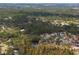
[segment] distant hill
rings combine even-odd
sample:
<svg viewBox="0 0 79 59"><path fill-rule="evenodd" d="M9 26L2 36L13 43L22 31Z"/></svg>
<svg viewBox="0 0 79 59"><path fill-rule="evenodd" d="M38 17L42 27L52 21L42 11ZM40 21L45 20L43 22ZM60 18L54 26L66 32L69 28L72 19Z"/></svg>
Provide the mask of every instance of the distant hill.
<svg viewBox="0 0 79 59"><path fill-rule="evenodd" d="M9 8L18 9L31 8L71 8L78 9L79 7L79 3L0 3L0 8Z"/></svg>

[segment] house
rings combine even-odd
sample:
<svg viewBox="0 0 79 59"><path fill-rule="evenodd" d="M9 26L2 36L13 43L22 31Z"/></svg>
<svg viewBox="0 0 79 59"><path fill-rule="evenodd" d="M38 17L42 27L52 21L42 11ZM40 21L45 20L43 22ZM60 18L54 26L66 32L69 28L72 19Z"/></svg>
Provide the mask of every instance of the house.
<svg viewBox="0 0 79 59"><path fill-rule="evenodd" d="M65 36L63 32L60 32L60 36L63 37Z"/></svg>
<svg viewBox="0 0 79 59"><path fill-rule="evenodd" d="M12 19L11 15L10 17L9 15L8 19Z"/></svg>
<svg viewBox="0 0 79 59"><path fill-rule="evenodd" d="M13 50L13 53L14 55L18 55L18 53L19 55L18 50Z"/></svg>
<svg viewBox="0 0 79 59"><path fill-rule="evenodd" d="M50 35L47 33L44 34L44 39L49 39L51 35Z"/></svg>
<svg viewBox="0 0 79 59"><path fill-rule="evenodd" d="M25 30L26 29L21 29L20 32L24 32Z"/></svg>
<svg viewBox="0 0 79 59"><path fill-rule="evenodd" d="M79 24L75 25L78 27L79 27Z"/></svg>
<svg viewBox="0 0 79 59"><path fill-rule="evenodd" d="M7 16L5 19L4 17L4 20L8 20Z"/></svg>
<svg viewBox="0 0 79 59"><path fill-rule="evenodd" d="M55 33L52 33L49 35L54 36L55 36Z"/></svg>

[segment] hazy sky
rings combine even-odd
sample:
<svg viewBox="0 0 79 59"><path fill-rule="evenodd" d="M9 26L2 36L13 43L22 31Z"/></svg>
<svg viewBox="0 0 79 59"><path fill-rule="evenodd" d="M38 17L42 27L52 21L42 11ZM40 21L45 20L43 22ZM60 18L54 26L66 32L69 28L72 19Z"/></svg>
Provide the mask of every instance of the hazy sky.
<svg viewBox="0 0 79 59"><path fill-rule="evenodd" d="M79 0L0 0L0 3L79 3Z"/></svg>

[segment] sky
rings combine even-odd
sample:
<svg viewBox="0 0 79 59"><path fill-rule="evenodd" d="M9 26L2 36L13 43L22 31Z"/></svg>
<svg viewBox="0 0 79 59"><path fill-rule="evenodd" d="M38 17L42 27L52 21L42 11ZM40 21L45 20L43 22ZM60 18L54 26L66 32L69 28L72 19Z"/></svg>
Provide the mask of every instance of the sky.
<svg viewBox="0 0 79 59"><path fill-rule="evenodd" d="M0 3L79 3L79 0L0 0Z"/></svg>

